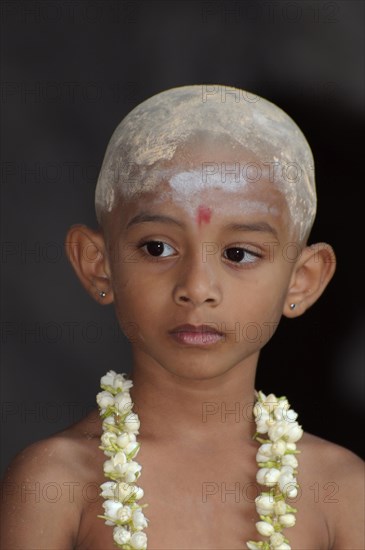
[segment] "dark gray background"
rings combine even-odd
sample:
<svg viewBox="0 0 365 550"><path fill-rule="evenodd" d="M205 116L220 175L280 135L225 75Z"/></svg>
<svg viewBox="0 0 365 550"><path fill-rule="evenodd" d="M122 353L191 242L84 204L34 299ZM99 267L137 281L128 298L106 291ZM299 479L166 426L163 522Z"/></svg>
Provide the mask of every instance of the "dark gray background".
<svg viewBox="0 0 365 550"><path fill-rule="evenodd" d="M363 209L359 195L363 181L363 151L360 138L363 124L364 62L364 2L273 1L201 2L29 1L2 2L2 76L1 103L3 119L2 186L2 380L2 469L21 448L70 424L94 407L100 377L108 370L129 371L131 357L128 341L118 330L112 307L100 307L85 293L62 252L67 228L78 221L96 228L93 201L95 183L108 140L123 116L140 102L163 89L186 84L219 83L246 89L278 104L300 125L312 147L316 162L318 197L318 217L310 240L331 242L338 255L338 271L325 294L303 317L291 321L284 319L274 338L263 351L258 374L257 389L287 395L306 430L363 454L360 421L362 412L364 315L361 305L363 278L359 265L363 255L362 227Z"/></svg>

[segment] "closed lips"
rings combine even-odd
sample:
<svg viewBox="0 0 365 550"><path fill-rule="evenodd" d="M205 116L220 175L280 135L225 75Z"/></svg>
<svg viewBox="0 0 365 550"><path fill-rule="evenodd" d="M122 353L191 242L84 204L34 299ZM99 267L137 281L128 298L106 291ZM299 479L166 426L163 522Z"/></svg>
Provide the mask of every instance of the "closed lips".
<svg viewBox="0 0 365 550"><path fill-rule="evenodd" d="M181 325L177 327L176 327L170 332L175 333L183 332L198 333L212 333L222 335L223 333L217 330L213 327L208 325L204 325L196 326L187 324L185 325Z"/></svg>

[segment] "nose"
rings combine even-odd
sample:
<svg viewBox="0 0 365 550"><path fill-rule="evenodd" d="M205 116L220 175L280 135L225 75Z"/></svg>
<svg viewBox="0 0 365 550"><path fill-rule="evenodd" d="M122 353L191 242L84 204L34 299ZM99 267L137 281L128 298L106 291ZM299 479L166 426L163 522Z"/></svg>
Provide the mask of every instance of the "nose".
<svg viewBox="0 0 365 550"><path fill-rule="evenodd" d="M221 291L217 272L215 266L214 258L210 258L209 261L203 259L203 255L197 251L193 258L190 257L182 267L178 277L178 282L173 290L175 302L180 306L186 303L193 305L196 307L206 302L215 306L219 304L221 300Z"/></svg>

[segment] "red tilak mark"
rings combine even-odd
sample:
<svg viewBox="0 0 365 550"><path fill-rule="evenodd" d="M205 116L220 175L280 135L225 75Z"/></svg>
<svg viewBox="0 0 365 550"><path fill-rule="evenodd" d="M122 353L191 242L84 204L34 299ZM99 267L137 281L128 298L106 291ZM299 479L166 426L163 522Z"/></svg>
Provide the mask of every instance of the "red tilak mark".
<svg viewBox="0 0 365 550"><path fill-rule="evenodd" d="M199 226L200 226L202 222L210 223L211 213L211 209L202 205L201 204L198 208L197 223L198 221Z"/></svg>

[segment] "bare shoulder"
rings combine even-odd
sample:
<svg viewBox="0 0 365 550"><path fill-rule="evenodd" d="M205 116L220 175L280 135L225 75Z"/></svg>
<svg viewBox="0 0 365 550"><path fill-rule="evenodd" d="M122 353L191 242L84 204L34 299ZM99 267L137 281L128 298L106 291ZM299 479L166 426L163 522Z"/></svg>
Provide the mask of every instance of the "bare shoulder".
<svg viewBox="0 0 365 550"><path fill-rule="evenodd" d="M305 449L309 459L313 459L317 462L319 456L326 461L326 468L330 465L334 468L342 467L340 466L349 461L355 465L362 466L364 465L364 461L357 455L348 449L344 447L309 433L305 432L302 439L299 444L301 446Z"/></svg>
<svg viewBox="0 0 365 550"><path fill-rule="evenodd" d="M100 467L96 462L98 457L99 425L94 413L72 426L50 437L34 443L22 450L12 461L8 467L2 485L1 523L7 527L2 530L0 547L10 549L20 549L24 550L35 548L42 550L73 549L76 539L81 515L83 510L85 485L92 483L95 473L95 468ZM91 415L96 419L91 423Z"/></svg>
<svg viewBox="0 0 365 550"><path fill-rule="evenodd" d="M365 478L364 461L352 451L341 446L306 432L298 446L302 451L299 458L301 471L303 467L303 480L311 490L313 498L316 492L326 518L327 525L332 534L333 550L342 549L361 550L365 547L364 522L364 482Z"/></svg>
<svg viewBox="0 0 365 550"><path fill-rule="evenodd" d="M17 454L7 469L6 478L17 476L26 472L28 478L31 473L40 477L53 476L54 480L69 478L73 476L86 479L94 463L93 450L98 448L100 434L100 422L96 410L91 413L75 424L51 436L30 445Z"/></svg>
<svg viewBox="0 0 365 550"><path fill-rule="evenodd" d="M303 462L307 471L316 473L319 478L328 480L331 476L339 482L346 480L346 485L352 481L363 482L364 478L364 461L357 455L345 447L341 446L314 435L305 432L299 446L303 451Z"/></svg>

